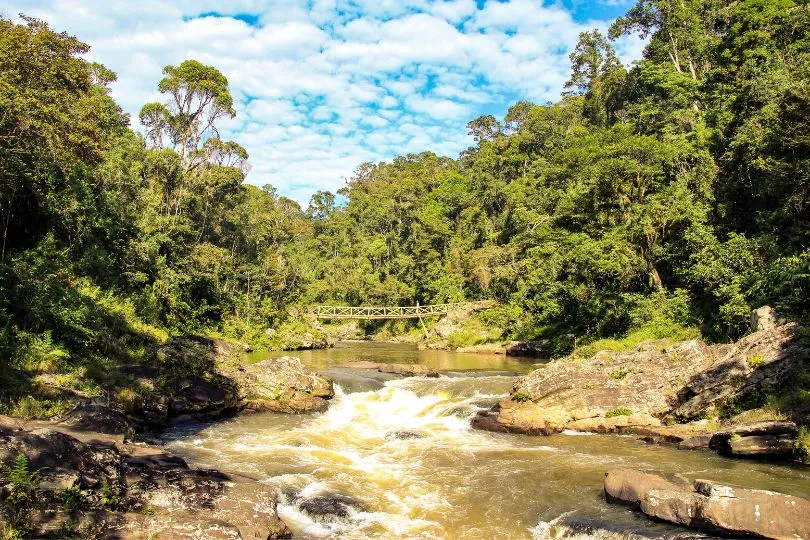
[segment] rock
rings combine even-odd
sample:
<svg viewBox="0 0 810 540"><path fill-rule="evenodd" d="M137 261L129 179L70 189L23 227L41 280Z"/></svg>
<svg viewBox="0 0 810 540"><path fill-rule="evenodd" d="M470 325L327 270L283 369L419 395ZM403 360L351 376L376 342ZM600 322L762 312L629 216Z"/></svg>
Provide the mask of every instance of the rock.
<svg viewBox="0 0 810 540"><path fill-rule="evenodd" d="M541 340L537 341L513 341L507 344L506 350L506 354L512 356L541 357L548 357L549 353L547 340Z"/></svg>
<svg viewBox="0 0 810 540"><path fill-rule="evenodd" d="M794 439L791 437L762 435L764 436L752 436L732 438L727 441L727 451L728 455L738 457L789 457L793 455L794 451Z"/></svg>
<svg viewBox="0 0 810 540"><path fill-rule="evenodd" d="M765 435L778 436L782 435L795 436L798 431L798 427L794 422L786 421L769 421L765 422L760 422L736 425L732 427L717 431L716 435L720 437L737 435L743 437L758 435Z"/></svg>
<svg viewBox="0 0 810 540"><path fill-rule="evenodd" d="M661 520L683 525L687 527L693 527L695 518L700 507L701 497L696 493L678 490L652 489L645 492L640 498L639 505L642 512L648 516Z"/></svg>
<svg viewBox="0 0 810 540"><path fill-rule="evenodd" d="M276 513L276 492L268 486L241 476L190 467L182 458L142 445L125 445L115 436L86 431L88 443L83 442L57 429L39 429L31 431L0 426L0 461L8 466L21 452L29 456L31 469L42 469L39 485L39 505L31 514L36 537L59 535L62 529L69 526L77 537L152 538L281 538L289 536L289 530ZM79 484L82 489L77 511L70 515L65 512L61 498L63 490Z"/></svg>
<svg viewBox="0 0 810 540"><path fill-rule="evenodd" d="M59 419L58 425L70 427L74 430L94 432L112 435L121 435L126 439L130 439L134 433L133 427L124 413L99 405L87 405L77 407Z"/></svg>
<svg viewBox="0 0 810 540"><path fill-rule="evenodd" d="M580 431L600 433L613 433L628 427L649 426L657 427L661 425L661 421L651 415L642 413L642 414L621 415L608 418L602 416L598 417L576 420L569 422L565 425L565 429Z"/></svg>
<svg viewBox="0 0 810 540"><path fill-rule="evenodd" d="M706 434L693 435L685 439L678 443L678 448L686 450L706 450L710 449L710 443L712 438L711 434L706 433Z"/></svg>
<svg viewBox="0 0 810 540"><path fill-rule="evenodd" d="M328 400L334 396L333 381L315 373L304 366L298 358L286 357L270 359L254 364L232 366L226 373L236 384L242 408L251 411L269 411L289 413L300 413L324 411L328 406Z"/></svg>
<svg viewBox="0 0 810 540"><path fill-rule="evenodd" d="M427 366L418 364L379 363L364 361L357 361L344 364L340 367L355 369L366 369L375 370L384 373L389 373L404 376L414 376L437 377L439 376L438 372Z"/></svg>
<svg viewBox="0 0 810 540"><path fill-rule="evenodd" d="M795 437L798 431L798 427L795 423L787 421L772 421L768 422L758 422L733 426L716 432L712 435L709 444L710 448L724 455L735 457L764 458L788 458L794 456L794 447Z"/></svg>
<svg viewBox="0 0 810 540"><path fill-rule="evenodd" d="M385 440L403 440L420 439L425 437L425 435L419 433L408 431L397 431L389 433L385 435Z"/></svg>
<svg viewBox="0 0 810 540"><path fill-rule="evenodd" d="M810 512L810 500L800 498L771 491L741 488L699 479L691 486L680 478L668 487L660 474L628 470L612 471L606 475L605 490L609 501L629 503L637 499L639 507L643 513L653 518L715 534L734 537L797 538L810 538L810 522L807 518Z"/></svg>
<svg viewBox="0 0 810 540"><path fill-rule="evenodd" d="M643 497L651 490L659 490L679 492L690 492L693 485L685 478L679 475L669 474L653 471L639 471L631 469L617 469L606 473L604 484L605 495L608 502L627 504L638 508Z"/></svg>
<svg viewBox="0 0 810 540"><path fill-rule="evenodd" d="M299 503L299 508L304 512L316 519L323 521L330 521L336 518L345 518L349 516L352 509L361 511L365 510L362 502L352 497L339 494L331 494L329 495L321 495L308 498Z"/></svg>
<svg viewBox="0 0 810 540"><path fill-rule="evenodd" d="M607 433L641 427L658 428L662 422L688 421L703 417L730 400L772 391L790 380L794 375L810 368L810 355L797 337L799 328L795 323L782 323L774 326L767 326L731 345L710 345L694 340L670 345L654 341L643 344L635 350L626 352L599 352L588 360L570 359L554 360L516 381L509 398L501 401L497 410L497 425L487 416L476 421L476 427L512 432L548 434L568 429ZM693 447L702 447L705 441L693 441ZM771 422L769 429L776 429Z"/></svg>
<svg viewBox="0 0 810 540"><path fill-rule="evenodd" d="M750 328L752 332L755 332L772 330L778 326L779 322L776 312L769 306L764 306L752 311Z"/></svg>

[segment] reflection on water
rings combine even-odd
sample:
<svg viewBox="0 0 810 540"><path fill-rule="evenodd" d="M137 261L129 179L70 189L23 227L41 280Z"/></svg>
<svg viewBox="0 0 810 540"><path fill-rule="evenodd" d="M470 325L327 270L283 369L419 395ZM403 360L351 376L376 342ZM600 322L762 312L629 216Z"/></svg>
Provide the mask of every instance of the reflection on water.
<svg viewBox="0 0 810 540"><path fill-rule="evenodd" d="M389 363L419 363L440 371L455 370L502 370L517 373L526 373L535 368L537 363L545 361L536 358L518 357L493 354L458 353L454 351L436 350L418 350L416 346L411 344L383 343L346 341L338 343L336 347L328 349L281 352L277 351L267 352L254 352L247 355L246 362L256 362L286 355L298 357L306 364L318 369L326 368L360 360Z"/></svg>
<svg viewBox="0 0 810 540"><path fill-rule="evenodd" d="M282 495L281 514L299 538L554 538L557 518L598 520L654 536L678 530L650 522L624 507L606 504L601 493L604 471L617 467L651 468L682 473L693 478L708 478L754 487L769 488L804 496L810 496L810 470L726 459L709 453L680 451L668 447L649 446L628 437L571 434L537 437L482 432L469 429L469 417L507 392L515 376L482 373L462 374L457 358L440 359L441 352L430 355L453 372L437 379L378 379L354 392L340 390L326 413L310 416L267 414L247 415L217 424L180 428L169 434L170 449L202 464L251 474L278 488ZM347 517L334 520L315 519L300 510L301 499L324 494L345 494L361 500L362 508L352 509ZM379 361L377 348L366 356L322 355L327 366L361 358ZM399 363L406 357L401 353L392 355ZM353 370L345 370L345 380L351 380Z"/></svg>

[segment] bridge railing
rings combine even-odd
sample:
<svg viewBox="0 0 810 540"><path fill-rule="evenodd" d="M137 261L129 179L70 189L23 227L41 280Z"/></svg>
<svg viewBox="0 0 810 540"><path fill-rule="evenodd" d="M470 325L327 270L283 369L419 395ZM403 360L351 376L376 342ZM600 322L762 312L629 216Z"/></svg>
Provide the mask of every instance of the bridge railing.
<svg viewBox="0 0 810 540"><path fill-rule="evenodd" d="M440 304L407 306L315 306L315 314L318 318L327 319L385 319L414 318L441 315L446 314L456 309L482 307L493 303L488 301L474 302L448 303Z"/></svg>

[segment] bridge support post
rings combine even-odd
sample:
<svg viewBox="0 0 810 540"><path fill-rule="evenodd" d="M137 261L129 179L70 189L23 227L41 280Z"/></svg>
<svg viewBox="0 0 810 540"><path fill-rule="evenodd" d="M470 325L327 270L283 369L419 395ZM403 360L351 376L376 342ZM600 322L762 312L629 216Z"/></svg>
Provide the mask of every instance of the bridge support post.
<svg viewBox="0 0 810 540"><path fill-rule="evenodd" d="M429 335L423 320L419 311L419 303L417 300L416 305L416 309L426 340L429 339Z"/></svg>

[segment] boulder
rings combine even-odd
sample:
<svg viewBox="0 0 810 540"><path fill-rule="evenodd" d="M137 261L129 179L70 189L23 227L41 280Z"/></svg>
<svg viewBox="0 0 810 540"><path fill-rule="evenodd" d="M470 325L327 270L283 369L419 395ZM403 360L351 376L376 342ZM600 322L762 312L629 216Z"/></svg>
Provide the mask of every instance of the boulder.
<svg viewBox="0 0 810 540"><path fill-rule="evenodd" d="M681 477L649 472L621 469L607 473L605 480L605 491L608 501L637 505L644 514L650 517L713 534L736 537L795 538L810 538L810 500L771 491L741 488L704 480L697 480L692 484Z"/></svg>
<svg viewBox="0 0 810 540"><path fill-rule="evenodd" d="M350 496L339 494L330 494L326 495L320 495L303 499L299 504L300 509L314 519L321 521L331 521L336 518L340 519L347 518L350 514L351 510L363 511L365 507L362 501Z"/></svg>
<svg viewBox="0 0 810 540"><path fill-rule="evenodd" d="M711 437L709 444L710 448L724 455L735 457L760 458L791 458L794 454L795 438L799 428L795 423L787 421L770 421L736 425L716 432Z"/></svg>
<svg viewBox="0 0 810 540"><path fill-rule="evenodd" d="M775 310L769 306L764 306L752 311L751 318L750 328L752 332L755 332L772 330L778 326L780 322Z"/></svg>
<svg viewBox="0 0 810 540"><path fill-rule="evenodd" d="M254 364L230 366L225 372L237 386L242 409L250 411L270 411L288 413L300 413L324 411L328 406L328 401L335 395L332 381L306 368L297 357L285 357L270 359Z"/></svg>
<svg viewBox="0 0 810 540"><path fill-rule="evenodd" d="M692 490L692 483L684 477L674 474L668 474L655 471L639 471L631 469L617 469L606 473L604 484L605 497L608 502L626 504L634 507L638 507L646 493L652 490L662 490L678 492L687 492Z"/></svg>
<svg viewBox="0 0 810 540"><path fill-rule="evenodd" d="M58 421L58 425L69 427L73 430L93 432L111 435L121 435L126 439L130 439L134 433L133 428L127 416L119 411L99 405L84 405L76 408L61 417Z"/></svg>
<svg viewBox="0 0 810 540"><path fill-rule="evenodd" d="M695 520L702 500L699 494L687 491L660 489L652 489L645 492L640 498L639 507L644 514L653 518L689 527L697 527Z"/></svg>

